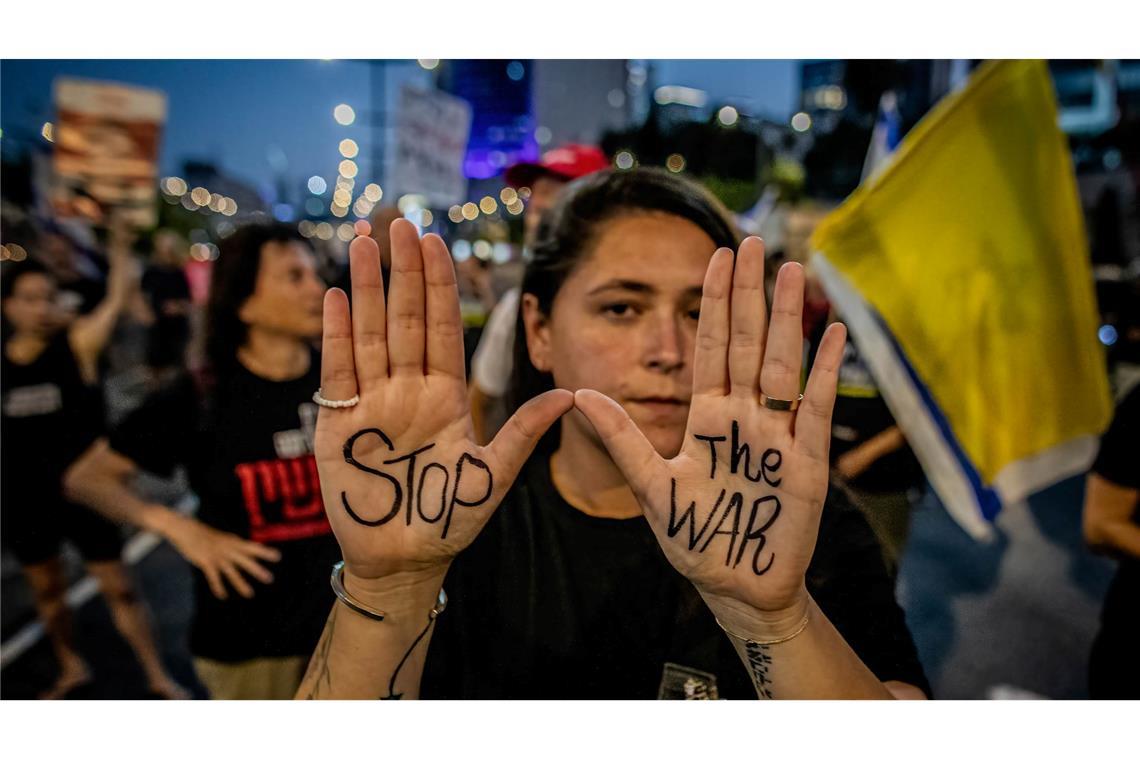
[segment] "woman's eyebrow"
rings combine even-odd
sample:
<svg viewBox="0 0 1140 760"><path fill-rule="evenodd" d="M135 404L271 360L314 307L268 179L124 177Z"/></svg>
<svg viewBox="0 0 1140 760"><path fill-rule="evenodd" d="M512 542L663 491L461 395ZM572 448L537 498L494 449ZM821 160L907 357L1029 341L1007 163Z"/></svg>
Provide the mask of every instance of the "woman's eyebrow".
<svg viewBox="0 0 1140 760"><path fill-rule="evenodd" d="M656 288L647 283L632 280L618 279L613 279L602 284L594 288L587 293L589 297L608 290L624 290L651 295L657 293Z"/></svg>

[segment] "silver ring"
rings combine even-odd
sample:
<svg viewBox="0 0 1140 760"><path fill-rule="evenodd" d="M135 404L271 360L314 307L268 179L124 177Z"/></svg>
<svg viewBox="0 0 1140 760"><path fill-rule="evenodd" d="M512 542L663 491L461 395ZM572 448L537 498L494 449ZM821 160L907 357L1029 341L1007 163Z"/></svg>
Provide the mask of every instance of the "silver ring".
<svg viewBox="0 0 1140 760"><path fill-rule="evenodd" d="M761 392L760 396L761 404L766 408L777 411L795 411L803 400L803 394L799 394L797 398L793 400L787 400L772 398Z"/></svg>
<svg viewBox="0 0 1140 760"><path fill-rule="evenodd" d="M360 400L359 393L350 398L345 400L331 400L324 398L321 394L321 388L313 393L312 399L315 403L323 407L335 409L352 407L357 405Z"/></svg>

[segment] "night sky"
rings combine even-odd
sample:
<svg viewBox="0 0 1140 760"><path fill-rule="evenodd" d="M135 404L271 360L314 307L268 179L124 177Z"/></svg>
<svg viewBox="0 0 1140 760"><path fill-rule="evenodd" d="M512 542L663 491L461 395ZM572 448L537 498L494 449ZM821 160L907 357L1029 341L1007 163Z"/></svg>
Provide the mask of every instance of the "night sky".
<svg viewBox="0 0 1140 760"><path fill-rule="evenodd" d="M108 80L159 88L168 94L168 117L161 157L161 174L176 174L187 157L203 159L219 165L224 171L262 187L271 182L279 170L293 183L314 174L335 177L339 141L347 136L357 140L364 156L368 148L368 131L362 124L369 102L371 65L358 61L5 60L0 68L0 120L4 141L38 140L40 125L55 118L51 98L51 81L59 75ZM713 100L736 98L751 102L759 113L787 119L796 103L798 88L798 63L794 61L716 61L672 60L654 62L656 83L686 85L707 90ZM388 93L395 93L404 78L427 79L431 76L413 62L395 61L388 63ZM333 108L342 101L357 109L357 123L341 127L332 117Z"/></svg>

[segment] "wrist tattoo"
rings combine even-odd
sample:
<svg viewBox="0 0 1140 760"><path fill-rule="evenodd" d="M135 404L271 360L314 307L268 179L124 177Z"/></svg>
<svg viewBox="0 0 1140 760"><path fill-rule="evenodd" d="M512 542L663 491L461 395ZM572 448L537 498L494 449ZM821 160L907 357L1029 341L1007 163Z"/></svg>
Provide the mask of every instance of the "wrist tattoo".
<svg viewBox="0 0 1140 760"><path fill-rule="evenodd" d="M312 680L312 685L306 697L307 701L317 699L322 686L331 691L332 685L332 676L328 660L335 628L339 605L334 605L320 640L316 651L311 659L302 681L303 683Z"/></svg>
<svg viewBox="0 0 1140 760"><path fill-rule="evenodd" d="M428 632L436 619L436 615L429 613L429 619L427 624L423 630L412 643L400 661L393 673L389 682L388 689L388 695L379 698L383 700L400 700L404 695L395 691L395 683L399 673L402 668L415 648Z"/></svg>
<svg viewBox="0 0 1140 760"><path fill-rule="evenodd" d="M750 675L759 697L763 699L773 699L772 682L769 671L772 661L769 646L749 641L744 644L745 652L748 662Z"/></svg>

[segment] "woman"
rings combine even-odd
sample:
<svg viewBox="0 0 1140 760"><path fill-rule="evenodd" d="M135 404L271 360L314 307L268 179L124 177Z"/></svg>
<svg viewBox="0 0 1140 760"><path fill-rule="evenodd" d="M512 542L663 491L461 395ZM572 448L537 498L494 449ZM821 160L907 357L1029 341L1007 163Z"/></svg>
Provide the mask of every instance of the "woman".
<svg viewBox="0 0 1140 760"><path fill-rule="evenodd" d="M150 692L161 698L181 698L188 695L169 675L157 650L147 613L120 558L122 542L118 527L63 498L62 478L65 470L104 429L104 407L98 364L132 288L133 264L126 230L116 225L109 240L110 269L105 297L85 314L65 321L57 308L58 281L49 268L32 259L5 269L2 285L3 322L2 413L4 441L0 479L4 539L19 560L32 591L36 608L61 670L55 684L40 695L45 699L60 698L75 694L92 680L88 666L74 646L70 611L66 602L67 581L60 553L65 538L75 544L84 558L87 572L97 580L118 631L130 645L143 668Z"/></svg>
<svg viewBox="0 0 1140 760"><path fill-rule="evenodd" d="M723 209L698 187L661 171L596 174L572 183L545 220L523 283L520 385L552 388L524 403L487 447L476 446L466 405L455 278L442 240L395 222L390 304L383 301L375 248L362 239L351 247L353 306L335 289L326 296L324 347L316 451L326 503L345 561L332 575L338 598L298 695L309 697L745 697L818 698L922 696L926 683L872 535L855 510L827 497L829 424L845 334L841 324L829 328L799 408L803 270L790 264L778 274L770 326L765 316L763 243L751 237L732 255L737 239ZM544 446L539 439L561 417Z"/></svg>
<svg viewBox="0 0 1140 760"><path fill-rule="evenodd" d="M197 674L213 698L286 698L296 691L307 656L317 639L332 594L313 572L340 557L323 510L311 442L316 409L310 398L318 376L318 361L309 343L320 334L324 285L316 273L314 255L307 242L291 228L256 224L241 229L222 241L212 277L207 316L209 374L197 382L187 375L147 400L106 439L95 445L67 474L67 487L76 497L110 517L152 530L168 539L198 569L190 646ZM131 477L140 469L166 475L184 465L200 503L196 520L140 498L130 488ZM265 585L255 590L247 576ZM274 562L272 573L261 563Z"/></svg>

